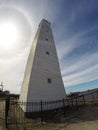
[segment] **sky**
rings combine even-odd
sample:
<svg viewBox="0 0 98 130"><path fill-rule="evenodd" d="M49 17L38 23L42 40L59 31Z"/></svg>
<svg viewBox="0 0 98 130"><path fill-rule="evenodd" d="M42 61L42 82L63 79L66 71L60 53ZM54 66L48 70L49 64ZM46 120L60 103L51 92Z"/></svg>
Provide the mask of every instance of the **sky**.
<svg viewBox="0 0 98 130"><path fill-rule="evenodd" d="M1 37L0 46L1 50L0 51L0 82L3 82L4 86L4 90L10 90L11 93L19 93L21 88L22 83L27 60L32 43L39 24L42 18L44 18L51 22L51 26L53 33L57 51L63 80L66 92L68 93L76 91L82 91L98 87L98 0L4 0L0 0L0 28L1 32L0 33ZM8 27L3 30L9 30L7 31L9 35L3 35L2 30L3 25L4 27Z"/></svg>

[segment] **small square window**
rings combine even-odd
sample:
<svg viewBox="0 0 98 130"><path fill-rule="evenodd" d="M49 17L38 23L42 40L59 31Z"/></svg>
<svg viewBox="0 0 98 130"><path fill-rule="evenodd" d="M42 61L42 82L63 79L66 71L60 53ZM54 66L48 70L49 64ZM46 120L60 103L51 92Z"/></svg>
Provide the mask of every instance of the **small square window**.
<svg viewBox="0 0 98 130"><path fill-rule="evenodd" d="M47 51L46 50L46 54L49 55L49 52Z"/></svg>
<svg viewBox="0 0 98 130"><path fill-rule="evenodd" d="M50 78L47 79L48 83L52 83L52 79Z"/></svg>
<svg viewBox="0 0 98 130"><path fill-rule="evenodd" d="M47 41L48 41L48 38L44 39Z"/></svg>

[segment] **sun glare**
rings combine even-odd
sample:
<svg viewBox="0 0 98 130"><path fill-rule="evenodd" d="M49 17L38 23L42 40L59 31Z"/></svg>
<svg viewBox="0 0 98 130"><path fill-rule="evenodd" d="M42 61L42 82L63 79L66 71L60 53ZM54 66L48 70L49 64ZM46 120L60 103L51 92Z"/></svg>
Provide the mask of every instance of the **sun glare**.
<svg viewBox="0 0 98 130"><path fill-rule="evenodd" d="M7 5L9 6L3 5L5 6L0 6L0 49L1 49L0 53L0 57L2 57L6 59L9 57L10 57L10 58L15 56L15 58L17 54L21 54L23 53L22 50L23 50L31 43L32 39L32 21L31 19L25 11L20 9L21 8L15 7L14 7Z"/></svg>
<svg viewBox="0 0 98 130"><path fill-rule="evenodd" d="M19 34L18 35L19 31L18 33L18 28L15 23L10 21L11 22L4 22L0 23L0 47L6 48L6 49L10 47L10 48L14 46L17 41Z"/></svg>

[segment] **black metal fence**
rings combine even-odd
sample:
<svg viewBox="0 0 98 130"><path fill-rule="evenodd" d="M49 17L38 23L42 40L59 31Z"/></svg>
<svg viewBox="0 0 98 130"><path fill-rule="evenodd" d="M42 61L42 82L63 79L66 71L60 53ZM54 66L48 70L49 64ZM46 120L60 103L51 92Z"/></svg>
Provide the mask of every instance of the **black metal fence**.
<svg viewBox="0 0 98 130"><path fill-rule="evenodd" d="M10 100L9 111L8 115L7 116L7 127L8 125L12 125L15 124L13 125L24 124L38 122L43 123L45 120L46 122L52 120L58 112L58 111L60 112L64 112L64 110L67 104L67 100L63 99L62 100L54 101L44 102L46 101L34 102L21 102Z"/></svg>
<svg viewBox="0 0 98 130"><path fill-rule="evenodd" d="M54 121L56 116L59 114L61 116L65 116L72 111L72 112L77 110L80 109L78 108L87 104L98 104L98 93L94 92L95 93L92 93L74 96L69 98L56 101L50 101L46 102L41 100L40 102L19 102L18 100L14 100L9 98L6 99L5 116L5 119L6 127L13 125L20 127L18 126L22 125L20 126L25 127L32 124L36 122L41 122L39 123Z"/></svg>
<svg viewBox="0 0 98 130"><path fill-rule="evenodd" d="M68 103L70 106L74 106L75 105L80 106L84 104L84 105L88 104L86 105L91 104L98 104L98 91L93 91L95 92L91 92L80 94L82 93L74 95L69 95L67 99Z"/></svg>

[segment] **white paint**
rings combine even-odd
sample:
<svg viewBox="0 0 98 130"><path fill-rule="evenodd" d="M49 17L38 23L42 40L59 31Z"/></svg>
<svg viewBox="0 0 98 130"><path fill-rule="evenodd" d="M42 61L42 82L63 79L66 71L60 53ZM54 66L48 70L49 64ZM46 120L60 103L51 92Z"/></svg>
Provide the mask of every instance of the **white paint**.
<svg viewBox="0 0 98 130"><path fill-rule="evenodd" d="M40 24L37 32L33 43L31 48L27 64L25 72L24 78L20 95L20 101L26 102L37 101L49 101L60 100L66 97L66 93L65 92L63 83L60 71L60 69L57 54L55 46L51 28L49 22L43 19ZM47 79L51 77L52 83L48 83ZM49 55L46 54L46 51L50 52L49 53ZM48 37L48 41L46 40ZM26 111L25 109L24 111Z"/></svg>

